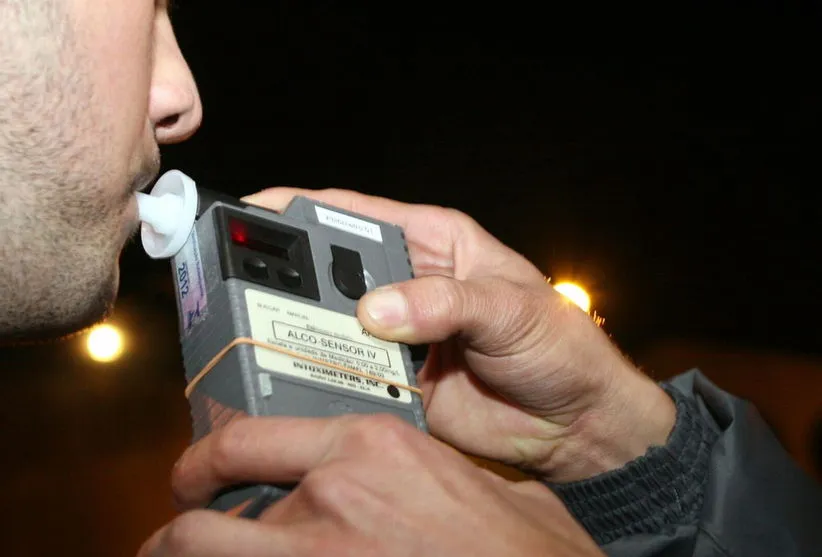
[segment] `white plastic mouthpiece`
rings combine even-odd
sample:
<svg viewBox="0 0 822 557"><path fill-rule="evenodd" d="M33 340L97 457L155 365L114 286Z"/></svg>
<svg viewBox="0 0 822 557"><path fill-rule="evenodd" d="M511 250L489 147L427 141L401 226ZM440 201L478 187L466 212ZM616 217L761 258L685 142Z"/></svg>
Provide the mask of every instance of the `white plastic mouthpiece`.
<svg viewBox="0 0 822 557"><path fill-rule="evenodd" d="M160 177L150 194L136 193L139 218L142 222L141 235L144 250L152 259L164 259L173 257L180 251L190 235L194 224L198 203L198 196L195 182L180 171L172 170Z"/></svg>

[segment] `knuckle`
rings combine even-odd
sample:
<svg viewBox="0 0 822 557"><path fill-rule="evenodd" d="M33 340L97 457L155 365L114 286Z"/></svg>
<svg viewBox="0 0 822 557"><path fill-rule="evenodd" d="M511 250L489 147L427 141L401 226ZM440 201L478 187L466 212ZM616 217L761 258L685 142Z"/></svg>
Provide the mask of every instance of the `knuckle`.
<svg viewBox="0 0 822 557"><path fill-rule="evenodd" d="M413 310L417 317L425 321L431 321L451 316L460 315L465 308L465 295L461 286L456 280L446 277L425 277L427 287L424 295L408 301L415 306Z"/></svg>
<svg viewBox="0 0 822 557"><path fill-rule="evenodd" d="M339 188L324 188L317 192L319 198L327 200L333 205L341 209L353 212L360 212L360 205L358 202L359 194L350 190Z"/></svg>
<svg viewBox="0 0 822 557"><path fill-rule="evenodd" d="M357 419L352 421L346 432L347 442L356 447L360 451L371 451L375 449L379 449L379 445L375 430L377 425L380 421L380 417L376 416L362 416Z"/></svg>
<svg viewBox="0 0 822 557"><path fill-rule="evenodd" d="M248 439L250 434L248 426L250 420L246 419L237 419L229 422L218 430L213 433L214 436L209 453L210 464L215 473L220 477L229 473L236 459L237 454L243 450L244 446L248 444Z"/></svg>
<svg viewBox="0 0 822 557"><path fill-rule="evenodd" d="M273 192L278 189L277 186L265 186L258 189L249 195L248 198L257 198L262 199L269 195Z"/></svg>
<svg viewBox="0 0 822 557"><path fill-rule="evenodd" d="M310 505L318 509L338 513L348 509L352 509L352 504L359 498L357 494L358 490L357 483L350 476L345 469L336 469L332 467L324 467L311 472L301 481L299 489Z"/></svg>
<svg viewBox="0 0 822 557"><path fill-rule="evenodd" d="M205 515L203 511L194 511L182 514L170 522L163 536L162 545L167 552L172 555L183 554L188 554L201 536L204 525L203 519Z"/></svg>
<svg viewBox="0 0 822 557"><path fill-rule="evenodd" d="M372 427L377 433L380 439L384 440L386 437L407 440L412 431L416 431L406 422L400 418L392 414L379 414L373 416L372 423Z"/></svg>
<svg viewBox="0 0 822 557"><path fill-rule="evenodd" d="M351 192L342 188L330 187L326 188L322 188L316 191L317 194L331 198L338 199L343 198Z"/></svg>
<svg viewBox="0 0 822 557"><path fill-rule="evenodd" d="M460 245L467 249L471 246L483 242L478 242L485 231L478 221L463 211L453 208L445 208L445 213L446 219L450 224L452 231L452 237L455 245Z"/></svg>
<svg viewBox="0 0 822 557"><path fill-rule="evenodd" d="M178 505L186 501L187 489L188 468L184 465L178 464L172 469L170 483L173 496Z"/></svg>
<svg viewBox="0 0 822 557"><path fill-rule="evenodd" d="M519 253L501 242L471 216L455 209L446 209L453 249L461 253L463 262L472 262L473 270L491 276L507 277L516 282L532 284L541 282L545 279L539 269Z"/></svg>
<svg viewBox="0 0 822 557"><path fill-rule="evenodd" d="M443 210L446 217L449 220L459 227L470 229L477 225L477 223L475 219L461 210L450 207L445 207Z"/></svg>
<svg viewBox="0 0 822 557"><path fill-rule="evenodd" d="M364 416L354 422L348 433L350 442L360 450L376 456L385 455L387 446L393 451L398 447L402 447L411 441L409 432L411 426L396 416L389 414L377 414L368 416Z"/></svg>

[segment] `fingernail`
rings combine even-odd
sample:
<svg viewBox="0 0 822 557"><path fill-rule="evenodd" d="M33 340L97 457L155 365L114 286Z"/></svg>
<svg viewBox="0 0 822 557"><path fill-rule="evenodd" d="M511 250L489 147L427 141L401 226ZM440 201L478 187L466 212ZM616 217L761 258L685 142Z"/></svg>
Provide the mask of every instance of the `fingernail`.
<svg viewBox="0 0 822 557"><path fill-rule="evenodd" d="M389 328L396 328L404 325L407 321L408 309L407 301L404 295L396 289L390 288L373 290L364 300L365 309L371 319L380 325Z"/></svg>

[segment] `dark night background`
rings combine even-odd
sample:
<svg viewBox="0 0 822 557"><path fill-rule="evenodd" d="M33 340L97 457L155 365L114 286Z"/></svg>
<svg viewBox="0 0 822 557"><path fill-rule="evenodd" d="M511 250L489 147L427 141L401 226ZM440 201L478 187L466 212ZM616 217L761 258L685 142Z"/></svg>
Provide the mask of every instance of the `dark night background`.
<svg viewBox="0 0 822 557"><path fill-rule="evenodd" d="M197 79L205 109L204 126L190 142L165 149L164 167L184 170L203 186L240 196L272 185L349 188L402 200L453 206L470 214L495 235L539 265L549 277L578 280L589 288L609 335L640 364L660 379L696 366L722 386L755 402L805 470L814 473L814 423L822 414L822 359L819 170L821 11L815 4L729 1L668 4L494 4L301 1L215 3L181 0L173 11L178 38ZM135 244L123 254L121 300L112 319L128 333L129 353L115 365L92 364L82 353L82 336L51 346L3 351L1 432L5 449L0 482L5 498L4 540L11 543L10 555L131 555L151 532L173 516L167 473L190 438L168 262L150 262Z"/></svg>

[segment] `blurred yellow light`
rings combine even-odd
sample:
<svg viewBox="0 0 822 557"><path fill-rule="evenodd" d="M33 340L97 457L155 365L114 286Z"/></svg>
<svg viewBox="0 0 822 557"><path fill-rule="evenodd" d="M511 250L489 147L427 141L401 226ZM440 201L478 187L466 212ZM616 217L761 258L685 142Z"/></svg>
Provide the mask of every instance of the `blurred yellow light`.
<svg viewBox="0 0 822 557"><path fill-rule="evenodd" d="M578 284L570 282L563 282L553 285L555 289L587 313L590 312L591 306L591 299L587 292Z"/></svg>
<svg viewBox="0 0 822 557"><path fill-rule="evenodd" d="M109 325L99 325L89 333L87 341L87 348L90 356L93 360L106 363L111 362L119 358L123 351L123 341L121 333L116 327Z"/></svg>

